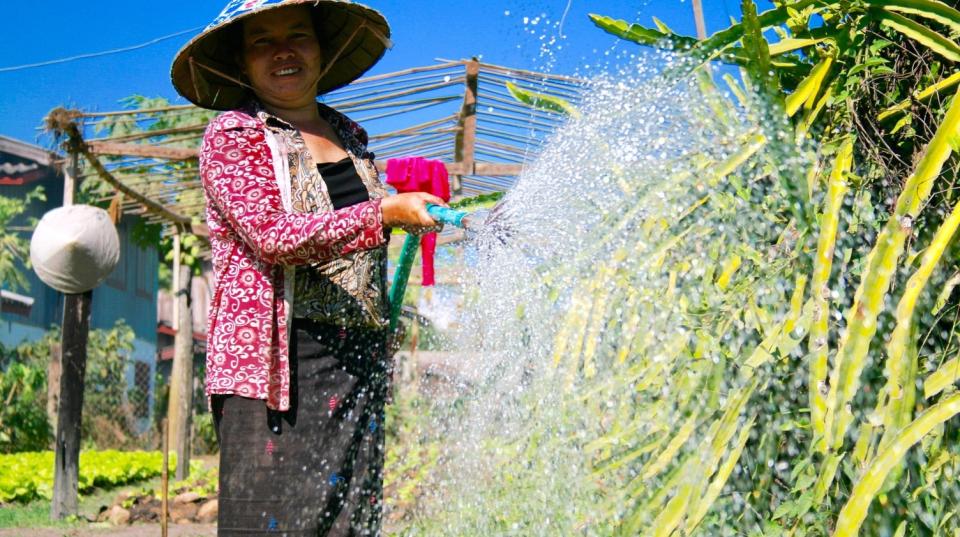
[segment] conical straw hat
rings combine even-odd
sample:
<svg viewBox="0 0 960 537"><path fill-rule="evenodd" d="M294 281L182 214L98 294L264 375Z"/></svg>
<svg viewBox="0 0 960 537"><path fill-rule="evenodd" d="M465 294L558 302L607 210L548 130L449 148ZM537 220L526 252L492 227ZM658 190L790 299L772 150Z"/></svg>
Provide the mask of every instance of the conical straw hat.
<svg viewBox="0 0 960 537"><path fill-rule="evenodd" d="M390 31L387 21L377 10L345 0L231 0L218 17L179 51L172 64L171 77L176 90L191 102L201 107L216 110L228 110L238 107L251 97L251 90L240 82L242 76L236 59L240 51L232 33L237 22L256 14L278 8L302 4L313 8L318 41L333 64L321 66L323 73L318 84L318 95L337 89L357 79L378 61L390 45Z"/></svg>

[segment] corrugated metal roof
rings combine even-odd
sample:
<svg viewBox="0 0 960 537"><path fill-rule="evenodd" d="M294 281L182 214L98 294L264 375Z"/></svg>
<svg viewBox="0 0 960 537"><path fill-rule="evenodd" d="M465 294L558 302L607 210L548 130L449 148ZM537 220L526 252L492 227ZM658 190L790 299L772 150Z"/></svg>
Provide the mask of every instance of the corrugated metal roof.
<svg viewBox="0 0 960 537"><path fill-rule="evenodd" d="M27 184L44 176L49 172L49 164L52 159L50 153L40 147L7 137L0 136L0 186L20 185Z"/></svg>

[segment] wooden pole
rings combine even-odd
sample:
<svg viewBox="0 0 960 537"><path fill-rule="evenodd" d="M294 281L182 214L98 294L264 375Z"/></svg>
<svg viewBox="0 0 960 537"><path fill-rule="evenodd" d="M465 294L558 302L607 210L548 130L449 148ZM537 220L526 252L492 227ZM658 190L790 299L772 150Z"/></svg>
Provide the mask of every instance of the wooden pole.
<svg viewBox="0 0 960 537"><path fill-rule="evenodd" d="M169 419L164 419L162 423L162 452L161 499L161 537L167 537L168 531L168 503L169 463Z"/></svg>
<svg viewBox="0 0 960 537"><path fill-rule="evenodd" d="M702 6L702 0L692 0L692 4L694 15L697 34L699 40L703 40L707 38L706 28Z"/></svg>
<svg viewBox="0 0 960 537"><path fill-rule="evenodd" d="M175 476L177 480L186 479L189 475L191 424L193 401L193 341L192 318L190 307L191 269L180 261L181 242L179 233L175 238L174 273L175 324L176 331L173 364L170 379L170 393L168 407L168 416L171 440L177 455L177 462Z"/></svg>
<svg viewBox="0 0 960 537"><path fill-rule="evenodd" d="M70 155L70 163L63 169L64 183L63 206L71 206L74 202L74 195L77 184L79 160L79 154L73 151Z"/></svg>
<svg viewBox="0 0 960 537"><path fill-rule="evenodd" d="M60 343L51 345L50 354L47 371L48 375L47 404L47 412L49 421L53 429L56 430L58 422L59 403L61 379L61 370L62 364Z"/></svg>
<svg viewBox="0 0 960 537"><path fill-rule="evenodd" d="M85 370L92 296L92 290L81 294L64 294L64 304L61 345L62 359L59 406L55 450L54 488L51 506L51 519L55 520L78 514L78 488L81 429Z"/></svg>
<svg viewBox="0 0 960 537"><path fill-rule="evenodd" d="M455 164L460 166L458 173L453 176L452 194L457 195L461 193L462 175L470 175L474 173L476 133L477 127L477 119L476 114L479 71L479 61L475 57L465 64L466 70L464 99L460 113L459 124L460 130L456 136L455 151Z"/></svg>
<svg viewBox="0 0 960 537"><path fill-rule="evenodd" d="M79 459L85 374L92 296L92 290L79 294L65 294L61 325L59 394L56 426L54 487L51 505L51 519L55 520L78 514ZM64 169L64 206L72 205L78 177L78 154L74 149L71 153L70 165Z"/></svg>

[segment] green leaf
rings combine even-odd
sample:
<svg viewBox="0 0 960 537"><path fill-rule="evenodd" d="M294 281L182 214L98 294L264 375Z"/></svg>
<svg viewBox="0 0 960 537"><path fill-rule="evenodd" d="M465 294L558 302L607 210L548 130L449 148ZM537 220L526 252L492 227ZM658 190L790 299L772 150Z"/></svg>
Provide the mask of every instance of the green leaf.
<svg viewBox="0 0 960 537"><path fill-rule="evenodd" d="M666 34L674 34L673 30L669 28L666 24L656 17L651 17L654 23L660 31Z"/></svg>
<svg viewBox="0 0 960 537"><path fill-rule="evenodd" d="M714 34L706 40L698 42L691 52L700 58L705 60L718 55L722 50L739 40L744 36L746 29L745 22L738 24L733 24L729 27ZM797 13L801 10L811 6L830 7L837 5L840 1L814 0L799 0L787 7L780 7L764 12L757 17L757 22L762 30L767 28L785 23L790 17L791 12Z"/></svg>
<svg viewBox="0 0 960 537"><path fill-rule="evenodd" d="M596 26L613 35L638 44L667 50L682 51L691 51L699 42L696 38L688 36L682 36L666 30L666 26L658 26L659 30L652 29L641 25L594 14L588 15ZM716 59L724 62L741 65L749 60L740 48L732 48L716 54Z"/></svg>
<svg viewBox="0 0 960 537"><path fill-rule="evenodd" d="M960 379L960 359L955 357L945 362L934 372L929 375L924 381L924 398L928 399L940 393L959 379Z"/></svg>
<svg viewBox="0 0 960 537"><path fill-rule="evenodd" d="M947 4L936 0L866 0L866 3L892 11L914 15L932 20L950 27L953 32L960 33L960 12Z"/></svg>
<svg viewBox="0 0 960 537"><path fill-rule="evenodd" d="M633 24L606 16L594 14L589 14L589 18L598 27L611 34L638 44L678 50L686 50L698 42L696 38L678 35L671 32L657 20L659 31L634 23Z"/></svg>
<svg viewBox="0 0 960 537"><path fill-rule="evenodd" d="M744 51L752 60L745 65L745 69L757 86L769 95L775 95L780 91L773 75L769 47L762 33L762 25L758 17L756 7L752 0L743 0L741 6L743 14L743 33L742 42Z"/></svg>
<svg viewBox="0 0 960 537"><path fill-rule="evenodd" d="M826 41L826 38L808 39L787 38L781 40L776 43L769 45L769 52L771 56L775 56L788 52L804 48Z"/></svg>
<svg viewBox="0 0 960 537"><path fill-rule="evenodd" d="M506 82L506 88L515 99L531 107L577 118L581 117L579 111L571 104L567 101L561 98L553 96L529 91L521 88L510 82Z"/></svg>
<svg viewBox="0 0 960 537"><path fill-rule="evenodd" d="M829 71L833 61L832 57L828 56L819 62L806 79L804 79L794 92L785 98L785 108L788 116L792 116L803 106L810 108L819 93L825 77Z"/></svg>
<svg viewBox="0 0 960 537"><path fill-rule="evenodd" d="M930 408L901 431L887 447L873 460L854 487L849 498L838 515L834 537L854 537L858 534L869 507L890 471L903 459L909 449L934 428L960 413L960 394L956 394Z"/></svg>
<svg viewBox="0 0 960 537"><path fill-rule="evenodd" d="M910 19L889 11L876 9L871 12L882 24L925 46L938 54L951 61L960 62L960 46L954 41Z"/></svg>
<svg viewBox="0 0 960 537"><path fill-rule="evenodd" d="M873 58L870 58L863 62L857 64L844 72L849 77L864 71L872 67L887 64L888 60L886 58L877 57Z"/></svg>
<svg viewBox="0 0 960 537"><path fill-rule="evenodd" d="M952 276L944 283L940 293L938 295L933 308L930 313L936 316L946 304L953 290L960 282L960 271Z"/></svg>

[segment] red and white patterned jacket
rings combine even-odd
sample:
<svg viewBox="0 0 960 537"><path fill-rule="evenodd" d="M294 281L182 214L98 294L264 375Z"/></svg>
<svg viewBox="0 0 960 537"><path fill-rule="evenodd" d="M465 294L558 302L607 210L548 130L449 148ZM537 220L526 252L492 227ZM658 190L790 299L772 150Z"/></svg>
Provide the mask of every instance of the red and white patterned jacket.
<svg viewBox="0 0 960 537"><path fill-rule="evenodd" d="M213 259L215 286L209 314L206 394L231 394L266 400L269 408L283 411L290 408L289 336L290 289L284 273L289 267L329 260L352 251L379 247L385 243L379 199L375 199L331 212L297 213L286 210L275 170L276 150L271 150L265 125L257 116L240 111L231 111L220 115L210 123L204 136L200 156L200 174L207 204L207 215Z"/></svg>

